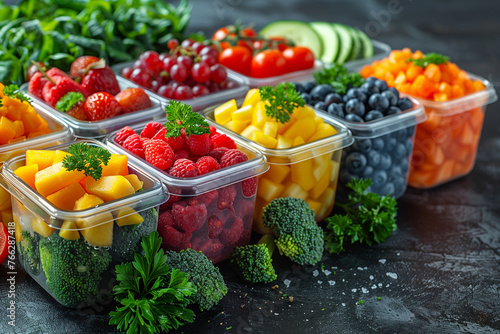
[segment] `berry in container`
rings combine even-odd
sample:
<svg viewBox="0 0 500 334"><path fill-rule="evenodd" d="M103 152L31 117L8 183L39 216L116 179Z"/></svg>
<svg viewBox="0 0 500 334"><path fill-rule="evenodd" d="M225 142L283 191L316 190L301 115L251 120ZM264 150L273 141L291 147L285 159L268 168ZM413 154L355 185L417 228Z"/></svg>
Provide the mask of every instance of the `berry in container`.
<svg viewBox="0 0 500 334"><path fill-rule="evenodd" d="M16 245L19 260L25 271L62 305L73 308L77 308L93 304L109 297L114 280L112 272L116 264L133 260L134 253L141 250L140 244L142 237L157 229L159 205L168 199L168 193L158 178L146 173L142 169L112 148L96 141L91 140L56 146L42 151L27 150L26 154L9 159L4 163L0 176L1 185L12 195L12 205L14 216ZM71 159L71 166L75 166L75 161L84 161L80 153L98 150L108 152L109 160L99 175L88 176L83 172L66 165L67 159Z"/></svg>
<svg viewBox="0 0 500 334"><path fill-rule="evenodd" d="M253 215L257 190L257 176L265 172L268 168L265 157L257 150L241 140L229 138L221 128L211 126L209 131L202 134L189 134L190 130L184 129L172 137L165 137L168 132L174 133L176 129L153 122L112 133L107 138L107 142L135 162L142 165L144 169L158 176L168 188L171 198L160 207L158 231L163 239L163 249L176 251L189 248L201 251L214 263L224 260L232 253L234 247L248 244L251 235ZM191 111L198 119L203 128L208 128L208 124L202 116ZM189 107L188 105L173 101L167 109L181 105ZM172 109L169 111L169 121L164 124L171 124ZM141 153L141 142L144 152ZM188 123L180 123L181 127Z"/></svg>
<svg viewBox="0 0 500 334"><path fill-rule="evenodd" d="M231 100L222 105L209 108L203 112L206 118L227 128L232 137L241 140L262 152L266 157L271 168L259 178L253 229L264 235L272 232L262 224L262 209L275 198L284 197L294 197L304 199L314 211L316 220L321 221L329 215L334 205L342 149L352 144L353 139L349 130L342 124L328 115L317 112L311 107L305 104L299 94L295 92L293 84L284 83L275 87L269 86L250 90L244 100ZM266 114L266 107L271 107L270 114L278 115L271 117ZM279 112L286 109L288 116ZM280 102L269 103L273 99Z"/></svg>

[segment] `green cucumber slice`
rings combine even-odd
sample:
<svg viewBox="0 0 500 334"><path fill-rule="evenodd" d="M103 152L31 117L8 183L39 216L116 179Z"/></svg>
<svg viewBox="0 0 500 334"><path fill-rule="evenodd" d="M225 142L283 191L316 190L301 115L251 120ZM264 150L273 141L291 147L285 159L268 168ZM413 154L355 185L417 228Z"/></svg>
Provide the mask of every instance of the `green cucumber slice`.
<svg viewBox="0 0 500 334"><path fill-rule="evenodd" d="M299 21L277 21L267 25L258 33L265 38L276 37L283 37L291 40L298 46L304 46L309 48L313 53L316 59L321 59L323 51L323 44L320 36L306 23Z"/></svg>
<svg viewBox="0 0 500 334"><path fill-rule="evenodd" d="M335 63L342 64L348 61L353 49L353 44L354 44L352 36L348 28L344 25L338 24L333 23L332 26L336 31L338 35L340 42L340 48L339 53L335 60Z"/></svg>
<svg viewBox="0 0 500 334"><path fill-rule="evenodd" d="M326 63L330 63L334 62L338 55L340 50L340 43L339 38L336 31L330 23L324 22L311 22L310 25L317 33L321 37L323 46L323 52L320 60Z"/></svg>
<svg viewBox="0 0 500 334"><path fill-rule="evenodd" d="M374 51L373 44L371 40L363 31L359 30L357 30L359 38L361 42L362 48L362 58L369 58L373 57L374 53Z"/></svg>

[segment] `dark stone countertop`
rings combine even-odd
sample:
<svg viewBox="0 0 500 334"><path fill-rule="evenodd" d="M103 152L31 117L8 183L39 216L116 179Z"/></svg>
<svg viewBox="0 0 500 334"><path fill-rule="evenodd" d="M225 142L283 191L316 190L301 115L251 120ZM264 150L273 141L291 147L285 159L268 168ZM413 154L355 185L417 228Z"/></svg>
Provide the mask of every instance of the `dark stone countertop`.
<svg viewBox="0 0 500 334"><path fill-rule="evenodd" d="M198 316L196 323L182 327L177 333L421 333L500 333L500 103L488 105L475 168L469 175L431 190L409 189L399 201L398 229L385 243L371 247L355 246L342 255L324 256L325 272L318 267L300 267L284 259L275 260L279 289L272 291L271 285L253 286L243 284L223 262L220 266L230 291L217 307ZM272 20L287 19L340 22L370 30L373 38L389 44L395 49L407 47L446 54L463 69L488 79L499 89L500 81L500 1L419 1L403 0L329 1L195 0L189 31L205 31L208 37L219 27L241 18L244 23L254 22L259 29ZM16 327L8 327L6 310L8 298L7 269L5 264L0 267L0 333L112 333L117 331L107 324L109 319L104 310L71 310L59 305L28 275L18 267L16 278ZM295 298L292 303L280 298L278 290ZM390 5L399 8L399 13L386 15Z"/></svg>

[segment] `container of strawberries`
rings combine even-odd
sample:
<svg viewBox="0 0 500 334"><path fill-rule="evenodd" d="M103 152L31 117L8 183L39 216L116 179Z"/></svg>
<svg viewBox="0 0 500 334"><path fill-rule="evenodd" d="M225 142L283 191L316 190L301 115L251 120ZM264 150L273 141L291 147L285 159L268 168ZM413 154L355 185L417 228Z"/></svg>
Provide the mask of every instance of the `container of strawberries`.
<svg viewBox="0 0 500 334"><path fill-rule="evenodd" d="M166 108L167 119L161 122L151 122L121 129L110 134L106 139L107 143L153 174L158 176L167 186L171 198L160 207L158 230L163 239L163 248L167 250L177 250L191 248L202 252L214 263L224 260L232 253L234 247L248 244L251 234L257 184L257 176L267 171L268 167L265 157L257 150L237 139L232 139L225 134L223 129L212 126L200 115L192 111L191 106L178 101L172 101Z"/></svg>
<svg viewBox="0 0 500 334"><path fill-rule="evenodd" d="M72 128L77 137L86 138L101 138L109 133L126 125L139 123L147 120L164 118L163 111L158 100L148 95L143 89L131 84L127 81L117 77L113 71L103 60L93 56L83 56L76 59L71 66L70 73L66 73L57 68L46 69L42 63L34 64L35 69L29 71L28 82L21 87L22 91L26 92L35 100L46 106L51 113Z"/></svg>

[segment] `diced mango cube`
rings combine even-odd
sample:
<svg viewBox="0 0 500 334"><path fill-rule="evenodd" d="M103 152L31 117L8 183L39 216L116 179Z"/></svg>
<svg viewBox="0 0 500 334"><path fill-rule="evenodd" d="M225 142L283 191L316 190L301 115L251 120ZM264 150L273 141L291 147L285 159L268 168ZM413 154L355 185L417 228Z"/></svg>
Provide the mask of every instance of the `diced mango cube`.
<svg viewBox="0 0 500 334"><path fill-rule="evenodd" d="M316 183L313 188L309 191L309 195L312 199L316 199L321 196L324 191L326 190L330 183L329 181L330 175L326 169L322 177Z"/></svg>
<svg viewBox="0 0 500 334"><path fill-rule="evenodd" d="M24 123L22 122L23 121L17 120L12 123L16 126L16 137L20 137L24 135L25 132L24 127Z"/></svg>
<svg viewBox="0 0 500 334"><path fill-rule="evenodd" d="M292 143L292 147L295 147L301 145L305 143L304 139L300 136L296 136L298 137L293 138Z"/></svg>
<svg viewBox="0 0 500 334"><path fill-rule="evenodd" d="M105 247L111 247L113 238L113 217L111 213L107 212L106 213L98 214L89 218L76 220L76 224L85 240L94 246ZM105 202L102 199L94 195L86 194L75 203L74 210L83 210L94 207Z"/></svg>
<svg viewBox="0 0 500 334"><path fill-rule="evenodd" d="M279 135L278 135L276 148L280 149L284 149L289 148L292 146L292 140L284 137L285 136Z"/></svg>
<svg viewBox="0 0 500 334"><path fill-rule="evenodd" d="M42 196L46 197L49 195L54 193L59 190L79 181L80 180L85 177L84 173L81 171L69 171L62 166L62 162L60 162L37 172L35 176L35 188Z"/></svg>
<svg viewBox="0 0 500 334"><path fill-rule="evenodd" d="M19 167L13 172L26 183L33 188L35 188L35 176L38 171L39 171L38 166L37 164L29 164L31 165L21 166Z"/></svg>
<svg viewBox="0 0 500 334"><path fill-rule="evenodd" d="M325 219L330 213L333 208L334 203L335 199L335 189L331 187L328 187L318 199L318 201L322 203L323 205L320 210L316 211L316 221L321 221Z"/></svg>
<svg viewBox="0 0 500 334"><path fill-rule="evenodd" d="M315 215L316 217L316 212L318 212L320 211L323 204L320 202L311 198L307 198L305 201L309 204L309 207L315 211Z"/></svg>
<svg viewBox="0 0 500 334"><path fill-rule="evenodd" d="M290 197L299 198L305 200L309 194L297 184L291 181L287 181L284 185L284 189L281 194L280 196L283 197Z"/></svg>
<svg viewBox="0 0 500 334"><path fill-rule="evenodd" d="M6 117L1 115L0 120L0 145L2 145L7 144L9 140L15 138L17 131L17 127Z"/></svg>
<svg viewBox="0 0 500 334"><path fill-rule="evenodd" d="M291 175L292 181L296 183L301 186L304 190L308 191L316 185L316 180L313 174L312 159L308 159L291 165Z"/></svg>
<svg viewBox="0 0 500 334"><path fill-rule="evenodd" d="M253 111L252 124L257 127L257 128L262 129L265 122L274 120L272 119L266 115L266 102L262 101L259 101L255 106Z"/></svg>
<svg viewBox="0 0 500 334"><path fill-rule="evenodd" d="M75 204L77 200L84 196L86 192L82 186L77 182L76 182L46 197L51 203L61 209L66 210L73 210Z"/></svg>
<svg viewBox="0 0 500 334"><path fill-rule="evenodd" d="M260 131L259 129L252 124L249 124L240 134L240 135L246 138L251 139L255 131Z"/></svg>
<svg viewBox="0 0 500 334"><path fill-rule="evenodd" d="M269 179L265 177L260 177L259 180L258 190L257 195L261 198L268 202L277 197L278 197L284 188L284 186Z"/></svg>
<svg viewBox="0 0 500 334"><path fill-rule="evenodd" d="M57 152L52 150L26 150L26 165L37 164L40 171L48 167L53 165L57 154Z"/></svg>
<svg viewBox="0 0 500 334"><path fill-rule="evenodd" d="M31 219L30 224L30 225L33 230L34 231L39 234L43 237L48 237L53 233L55 229L46 224L44 221L37 216L36 216Z"/></svg>
<svg viewBox="0 0 500 334"><path fill-rule="evenodd" d="M282 183L289 174L290 172L290 167L286 165L273 164L269 164L270 168L269 169L265 174L265 177L277 183Z"/></svg>
<svg viewBox="0 0 500 334"><path fill-rule="evenodd" d="M313 108L307 105L303 106L305 107L300 107L296 108L297 110L297 119L312 118L313 120L316 116L316 115Z"/></svg>
<svg viewBox="0 0 500 334"><path fill-rule="evenodd" d="M57 163L62 162L64 160L65 156L72 155L66 151L56 150L56 154L53 162L54 164Z"/></svg>
<svg viewBox="0 0 500 334"><path fill-rule="evenodd" d="M228 129L237 133L241 133L249 124L249 121L236 120L232 120L224 124L224 128L225 127Z"/></svg>
<svg viewBox="0 0 500 334"><path fill-rule="evenodd" d="M107 165L101 165L102 169L102 176L119 175L127 175L129 174L128 165L128 157L125 155L111 154L110 160L109 160Z"/></svg>
<svg viewBox="0 0 500 334"><path fill-rule="evenodd" d="M313 174L315 178L316 181L318 181L326 175L327 177L327 181L329 181L330 177L330 169L332 166L330 165L328 159L327 161L314 167Z"/></svg>
<svg viewBox="0 0 500 334"><path fill-rule="evenodd" d="M80 234L78 230L78 228L75 222L73 221L65 220L67 221L64 221L59 232L59 236L65 239L70 240L76 240L80 239Z"/></svg>
<svg viewBox="0 0 500 334"><path fill-rule="evenodd" d="M232 114L233 112L237 110L237 106L236 101L237 100L233 99L215 108L214 113L214 117L216 122L220 124L224 124L229 121L231 120Z"/></svg>
<svg viewBox="0 0 500 334"><path fill-rule="evenodd" d="M106 202L118 199L135 193L134 187L130 183L124 176L120 175L112 175L108 176L104 176L97 180L90 177L86 178L85 188L88 193L95 195L101 198Z"/></svg>
<svg viewBox="0 0 500 334"><path fill-rule="evenodd" d="M243 107L248 106L248 105L252 107L253 108L261 98L260 97L259 89L255 88L254 89L250 89L247 93L243 103L242 106Z"/></svg>
<svg viewBox="0 0 500 334"><path fill-rule="evenodd" d="M127 208L122 208L117 211L115 222L116 222L118 226L136 225L142 223L145 219L138 213L133 209L129 207L125 207Z"/></svg>
<svg viewBox="0 0 500 334"><path fill-rule="evenodd" d="M141 189L143 188L143 182L139 180L138 176L135 174L129 174L124 176L130 183L133 187L136 192Z"/></svg>
<svg viewBox="0 0 500 334"><path fill-rule="evenodd" d="M267 135L260 131L255 131L252 136L251 140L252 140L260 144L265 147L270 148L275 148L277 143L276 139L272 137Z"/></svg>
<svg viewBox="0 0 500 334"><path fill-rule="evenodd" d="M247 106L243 106L232 113L232 120L236 120L243 121L250 123L252 119L253 109L253 105L245 105Z"/></svg>
<svg viewBox="0 0 500 334"><path fill-rule="evenodd" d="M39 127L41 124L40 117L39 119L38 115L32 107L29 107L21 116L21 120L23 121L24 125L25 132L31 132Z"/></svg>
<svg viewBox="0 0 500 334"><path fill-rule="evenodd" d="M298 136L302 137L306 142L314 134L316 126L315 125L314 118L309 117L300 119L295 122L282 136L292 139Z"/></svg>
<svg viewBox="0 0 500 334"><path fill-rule="evenodd" d="M270 121L268 121L264 123L263 131L264 133L265 134L271 137L276 138L278 127L278 122Z"/></svg>
<svg viewBox="0 0 500 334"><path fill-rule="evenodd" d="M313 135L309 138L309 142L330 136L331 136L337 133L337 132L330 124L324 123L320 123L322 124L318 124L316 129Z"/></svg>

